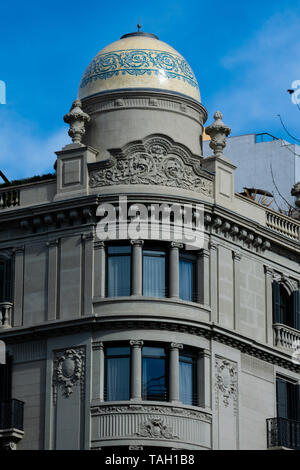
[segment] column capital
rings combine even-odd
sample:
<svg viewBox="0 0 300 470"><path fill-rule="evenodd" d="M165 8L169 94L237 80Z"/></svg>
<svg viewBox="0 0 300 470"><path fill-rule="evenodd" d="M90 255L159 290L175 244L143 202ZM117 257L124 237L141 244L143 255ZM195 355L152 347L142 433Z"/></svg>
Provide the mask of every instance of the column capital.
<svg viewBox="0 0 300 470"><path fill-rule="evenodd" d="M94 351L97 350L103 350L104 348L103 342L99 341L94 342L92 344L92 348Z"/></svg>
<svg viewBox="0 0 300 470"><path fill-rule="evenodd" d="M57 239L53 240L50 240L46 242L46 245L49 249L50 247L54 247L58 246L59 242L59 240Z"/></svg>
<svg viewBox="0 0 300 470"><path fill-rule="evenodd" d="M184 245L182 244L184 243L172 242L170 244L171 249L172 248L182 249Z"/></svg>
<svg viewBox="0 0 300 470"><path fill-rule="evenodd" d="M210 358L211 356L211 351L206 349L203 349L199 351L197 356L198 356L199 359L204 358Z"/></svg>
<svg viewBox="0 0 300 470"><path fill-rule="evenodd" d="M232 251L232 256L233 260L237 262L241 261L242 257L241 253L237 251Z"/></svg>
<svg viewBox="0 0 300 470"><path fill-rule="evenodd" d="M216 251L218 247L218 244L217 244L213 242L209 242L208 246L211 251L214 250Z"/></svg>
<svg viewBox="0 0 300 470"><path fill-rule="evenodd" d="M272 277L274 276L274 270L268 266L266 265L264 265L264 270L266 275Z"/></svg>
<svg viewBox="0 0 300 470"><path fill-rule="evenodd" d="M25 249L25 245L21 245L17 247L14 247L12 250L14 254L19 254L23 253Z"/></svg>
<svg viewBox="0 0 300 470"><path fill-rule="evenodd" d="M202 248L202 249L198 251L198 255L201 259L201 257L205 258L209 258L210 254L210 251L204 248Z"/></svg>
<svg viewBox="0 0 300 470"><path fill-rule="evenodd" d="M138 239L133 239L131 240L130 241L131 245L135 246L139 246L142 247L144 243L144 240Z"/></svg>
<svg viewBox="0 0 300 470"><path fill-rule="evenodd" d="M94 232L90 232L82 234L82 240L85 241L93 240L94 238Z"/></svg>
<svg viewBox="0 0 300 470"><path fill-rule="evenodd" d="M104 248L105 246L105 245L104 241L98 241L100 240L94 242L94 247L97 248Z"/></svg>
<svg viewBox="0 0 300 470"><path fill-rule="evenodd" d="M177 350L182 349L183 349L183 344L181 343L177 343L173 342L169 344L171 345L168 347L172 350L179 349Z"/></svg>
<svg viewBox="0 0 300 470"><path fill-rule="evenodd" d="M129 342L132 347L135 348L141 348L143 346L144 342L143 340L130 340Z"/></svg>

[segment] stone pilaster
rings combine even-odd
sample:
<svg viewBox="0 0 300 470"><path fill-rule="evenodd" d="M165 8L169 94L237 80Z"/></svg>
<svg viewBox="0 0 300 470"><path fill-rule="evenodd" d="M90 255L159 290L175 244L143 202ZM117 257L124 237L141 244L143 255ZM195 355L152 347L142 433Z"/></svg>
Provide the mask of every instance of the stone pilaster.
<svg viewBox="0 0 300 470"><path fill-rule="evenodd" d="M209 271L210 273L209 261L210 255L208 250L202 249L197 256L197 267L196 271L197 289L197 302L204 305L210 305L209 277Z"/></svg>
<svg viewBox="0 0 300 470"><path fill-rule="evenodd" d="M58 288L58 254L59 240L51 240L46 243L48 250L48 321L54 320L58 318L57 298Z"/></svg>
<svg viewBox="0 0 300 470"><path fill-rule="evenodd" d="M103 241L95 241L94 244L94 295L97 299L97 297L103 298L105 297L106 279L106 260L105 245Z"/></svg>
<svg viewBox="0 0 300 470"><path fill-rule="evenodd" d="M212 242L209 244L210 254L210 289L211 311L211 321L215 323L218 321L218 245Z"/></svg>
<svg viewBox="0 0 300 470"><path fill-rule="evenodd" d="M96 342L92 344L93 356L92 382L92 400L99 401L104 401L104 388L105 372L104 347L102 342Z"/></svg>
<svg viewBox="0 0 300 470"><path fill-rule="evenodd" d="M211 408L211 368L210 364L211 360L211 354L209 350L203 350L198 353L197 362L197 402L198 406L205 408Z"/></svg>
<svg viewBox="0 0 300 470"><path fill-rule="evenodd" d="M265 327L266 329L266 343L273 346L273 298L272 287L274 272L271 268L265 265L264 267L265 275L265 305L266 319L266 323Z"/></svg>
<svg viewBox="0 0 300 470"><path fill-rule="evenodd" d="M14 294L13 323L12 321L13 326L22 326L23 322L23 303L24 281L24 256L25 246L20 246L13 249L15 258L14 261L14 271L15 275L14 282Z"/></svg>
<svg viewBox="0 0 300 470"><path fill-rule="evenodd" d="M90 232L82 235L83 248L84 255L83 264L84 274L83 297L84 301L83 306L83 315L91 315L93 312L93 270L93 260L94 238L94 233Z"/></svg>

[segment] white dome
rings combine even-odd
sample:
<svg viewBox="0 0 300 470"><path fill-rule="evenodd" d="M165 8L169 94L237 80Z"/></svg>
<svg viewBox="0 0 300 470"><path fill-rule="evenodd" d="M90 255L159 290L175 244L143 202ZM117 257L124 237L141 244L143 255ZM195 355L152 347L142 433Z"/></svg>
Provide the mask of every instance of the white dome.
<svg viewBox="0 0 300 470"><path fill-rule="evenodd" d="M190 66L178 52L167 44L161 41L153 34L138 32L125 35L119 40L107 46L99 52L91 62L83 75L78 92L78 98L83 99L96 94L108 92L115 90L136 89L150 89L158 91L165 91L186 96L200 102L200 93L196 78Z"/></svg>

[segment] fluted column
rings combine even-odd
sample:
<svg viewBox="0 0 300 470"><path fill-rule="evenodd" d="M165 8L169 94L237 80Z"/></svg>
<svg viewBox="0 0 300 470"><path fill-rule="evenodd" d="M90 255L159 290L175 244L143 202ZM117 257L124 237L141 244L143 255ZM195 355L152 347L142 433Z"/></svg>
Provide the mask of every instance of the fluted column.
<svg viewBox="0 0 300 470"><path fill-rule="evenodd" d="M132 248L132 295L142 296L142 252L143 240L131 240Z"/></svg>
<svg viewBox="0 0 300 470"><path fill-rule="evenodd" d="M106 262L105 245L103 241L96 241L94 244L94 296L96 297L105 298L106 282Z"/></svg>
<svg viewBox="0 0 300 470"><path fill-rule="evenodd" d="M23 302L24 268L24 255L25 249L24 245L14 248L14 253L15 257L14 264L14 274L15 272L14 281L14 291L13 326L21 326L23 323Z"/></svg>
<svg viewBox="0 0 300 470"><path fill-rule="evenodd" d="M169 401L174 402L179 402L179 350L183 348L183 345L179 343L171 343L169 351Z"/></svg>
<svg viewBox="0 0 300 470"><path fill-rule="evenodd" d="M142 352L143 340L130 340L130 344L132 348L131 377L131 400L141 400L142 396Z"/></svg>
<svg viewBox="0 0 300 470"><path fill-rule="evenodd" d="M183 248L183 244L177 243L172 241L170 245L169 260L169 297L174 299L179 298L179 249Z"/></svg>
<svg viewBox="0 0 300 470"><path fill-rule="evenodd" d="M198 353L197 362L197 402L198 406L205 408L211 408L211 367L210 369L211 354L209 350L202 350Z"/></svg>

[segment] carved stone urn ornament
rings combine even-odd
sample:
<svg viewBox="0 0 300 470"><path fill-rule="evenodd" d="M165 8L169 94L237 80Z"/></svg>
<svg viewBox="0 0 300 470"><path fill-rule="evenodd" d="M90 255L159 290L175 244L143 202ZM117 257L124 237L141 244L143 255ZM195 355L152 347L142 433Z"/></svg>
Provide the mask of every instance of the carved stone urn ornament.
<svg viewBox="0 0 300 470"><path fill-rule="evenodd" d="M223 151L226 145L226 138L231 132L231 128L224 124L222 120L223 116L220 111L216 111L214 115L214 122L210 126L206 127L205 131L211 138L210 146L213 151L215 156L221 156Z"/></svg>
<svg viewBox="0 0 300 470"><path fill-rule="evenodd" d="M85 133L85 124L90 121L90 116L82 110L82 104L80 100L76 99L72 104L70 112L64 116L64 122L68 123L70 126L68 133L72 139L73 143L81 143L82 138Z"/></svg>

